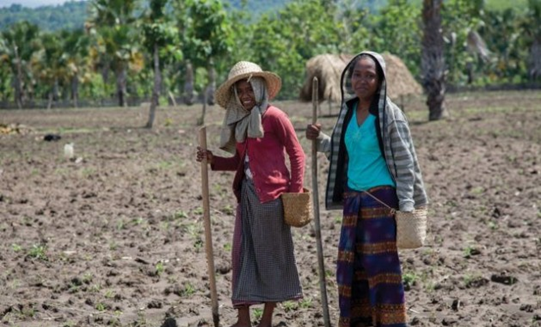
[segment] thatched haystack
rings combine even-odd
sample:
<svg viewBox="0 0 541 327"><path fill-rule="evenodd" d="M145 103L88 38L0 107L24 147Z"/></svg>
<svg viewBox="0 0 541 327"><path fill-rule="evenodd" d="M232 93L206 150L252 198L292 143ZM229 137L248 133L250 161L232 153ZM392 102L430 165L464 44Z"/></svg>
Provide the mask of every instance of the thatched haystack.
<svg viewBox="0 0 541 327"><path fill-rule="evenodd" d="M340 82L341 73L352 57L351 55L323 54L314 57L308 60L305 67L306 67L305 81L300 93L300 101L312 101L312 83L313 77L317 77L319 85L318 92L318 97L319 101L329 100L335 102L339 102L341 97Z"/></svg>
<svg viewBox="0 0 541 327"><path fill-rule="evenodd" d="M398 99L402 96L411 95L420 95L423 91L422 87L414 78L409 70L400 58L389 53L382 54L387 67L386 68L387 94L392 99Z"/></svg>
<svg viewBox="0 0 541 327"><path fill-rule="evenodd" d="M319 81L319 101L329 100L333 102L339 102L341 97L340 84L340 79L342 71L353 56L345 54L323 54L311 58L306 64L306 79L300 93L300 101L311 101L312 93L312 80L315 75ZM422 94L422 87L413 77L411 73L400 58L394 55L384 52L383 56L387 66L387 92L389 97L393 99L398 99L402 96L409 95L417 95Z"/></svg>

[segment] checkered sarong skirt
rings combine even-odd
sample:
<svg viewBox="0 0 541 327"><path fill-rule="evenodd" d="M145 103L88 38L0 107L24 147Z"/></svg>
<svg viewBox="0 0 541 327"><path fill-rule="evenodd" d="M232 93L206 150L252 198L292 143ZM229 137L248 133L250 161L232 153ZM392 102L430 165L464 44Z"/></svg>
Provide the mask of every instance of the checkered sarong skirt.
<svg viewBox="0 0 541 327"><path fill-rule="evenodd" d="M282 202L280 198L262 204L258 197L252 180L245 179L242 184L241 200L237 212L233 244L233 291L232 300L234 306L248 305L267 302L279 302L298 299L303 296L294 254L294 248L290 226L284 223Z"/></svg>

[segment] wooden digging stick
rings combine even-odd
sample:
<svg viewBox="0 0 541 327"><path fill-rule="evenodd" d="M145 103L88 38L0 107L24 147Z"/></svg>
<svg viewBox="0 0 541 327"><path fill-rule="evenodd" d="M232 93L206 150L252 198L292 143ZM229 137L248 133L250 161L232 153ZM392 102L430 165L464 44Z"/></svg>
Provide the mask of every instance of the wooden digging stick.
<svg viewBox="0 0 541 327"><path fill-rule="evenodd" d="M319 207L317 161L317 140L312 140L312 183L314 218L317 247L319 274L319 278L321 298L323 309L323 314L325 327L329 327L331 326L330 322L326 288L325 273L323 251L321 233ZM318 102L318 78L314 76L312 86L312 103L313 107L312 114L312 122L314 125L317 121L319 100Z"/></svg>
<svg viewBox="0 0 541 327"><path fill-rule="evenodd" d="M216 288L215 272L213 255L213 251L211 231L210 209L209 198L208 173L208 165L207 158L205 155L201 162L202 194L204 219L205 235L205 244L208 267L209 281L211 294L212 312L214 324L215 327L219 327L219 319L218 304ZM201 149L206 150L207 148L206 133L206 127L202 127L199 132L199 144Z"/></svg>

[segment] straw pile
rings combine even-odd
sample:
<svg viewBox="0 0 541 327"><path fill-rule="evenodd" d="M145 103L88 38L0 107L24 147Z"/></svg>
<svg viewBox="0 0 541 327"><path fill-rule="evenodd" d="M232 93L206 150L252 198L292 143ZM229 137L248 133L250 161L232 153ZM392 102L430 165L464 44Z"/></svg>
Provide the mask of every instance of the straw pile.
<svg viewBox="0 0 541 327"><path fill-rule="evenodd" d="M414 78L409 70L400 58L394 55L387 53L382 54L382 55L386 63L386 70L387 92L388 96L392 99L397 99L402 96L411 95L420 95L423 91L422 87Z"/></svg>
<svg viewBox="0 0 541 327"><path fill-rule="evenodd" d="M352 55L322 54L309 59L306 64L306 79L300 93L300 101L311 101L312 97L312 83L313 77L317 77L319 85L318 94L319 101L329 100L339 102L341 99L340 80L341 74L347 63L351 60Z"/></svg>
<svg viewBox="0 0 541 327"><path fill-rule="evenodd" d="M306 78L300 93L300 101L311 101L312 93L312 80L314 76L318 78L319 82L319 101L327 100L336 101L341 101L340 81L341 73L353 56L346 54L323 54L311 58L306 64ZM411 73L400 58L394 55L385 52L383 55L387 68L387 93L390 98L397 99L405 95L417 95L422 94L422 87L413 77Z"/></svg>

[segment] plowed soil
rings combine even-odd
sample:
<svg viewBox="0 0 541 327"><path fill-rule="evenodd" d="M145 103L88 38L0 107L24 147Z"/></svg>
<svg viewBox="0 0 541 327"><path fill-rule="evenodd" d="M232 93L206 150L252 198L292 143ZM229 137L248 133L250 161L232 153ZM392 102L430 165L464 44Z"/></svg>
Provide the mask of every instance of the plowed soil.
<svg viewBox="0 0 541 327"><path fill-rule="evenodd" d="M195 160L201 105L159 108L154 129L141 128L147 121L148 108L93 108L54 110L0 110L0 124L13 127L0 136L0 323L5 326L213 326L210 292L205 247L200 165ZM422 249L401 251L409 319L411 326L541 326L541 92L499 92L448 94L449 119L427 123L428 112L421 99L410 99L405 103L430 199L428 244ZM221 327L233 324L237 316L230 303L231 273L230 254L236 201L231 191L232 173L210 171L209 175L213 246ZM303 301L282 303L276 308L275 326L323 326L314 224L294 229L295 250L304 293ZM334 274L341 215L340 211L326 211L321 204L320 215L330 315L333 327L338 316L337 291ZM311 187L311 146L304 136L304 128L311 120L311 104L295 102L276 102L291 118L307 155L306 186ZM207 109L206 120L209 149L216 151L223 110L214 106ZM337 109L330 110L323 102L319 121L329 133L336 119ZM328 164L324 155L318 154L318 189L322 200ZM74 158L64 158L64 145L73 142ZM254 326L261 313L261 306L251 312ZM59 141L44 141L46 134L60 135Z"/></svg>

